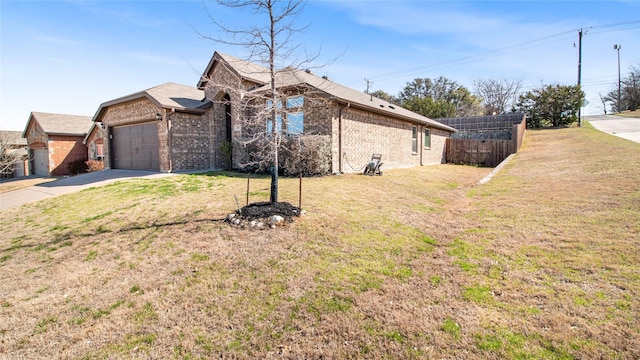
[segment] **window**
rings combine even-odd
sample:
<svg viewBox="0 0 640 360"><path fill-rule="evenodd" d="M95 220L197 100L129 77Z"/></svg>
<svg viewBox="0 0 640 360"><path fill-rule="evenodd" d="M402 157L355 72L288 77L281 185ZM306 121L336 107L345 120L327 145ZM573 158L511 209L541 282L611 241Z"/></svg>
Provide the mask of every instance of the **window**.
<svg viewBox="0 0 640 360"><path fill-rule="evenodd" d="M272 100L267 100L267 108L268 110L272 110L273 102ZM276 107L277 109L281 109L282 107L282 102L281 100L277 100Z"/></svg>
<svg viewBox="0 0 640 360"><path fill-rule="evenodd" d="M297 108L301 108L304 104L304 97L302 96L297 96L288 98L287 97L286 106L288 109Z"/></svg>
<svg viewBox="0 0 640 360"><path fill-rule="evenodd" d="M273 118L271 114L266 119L266 132L269 137L273 133ZM282 130L282 115L277 113L276 118L276 127L275 131L279 134ZM268 99L266 103L267 107L267 113L272 114L273 106L273 101ZM277 99L276 105L276 109L282 109L282 101Z"/></svg>
<svg viewBox="0 0 640 360"><path fill-rule="evenodd" d="M104 156L103 149L103 144L96 144L96 159L101 160L102 160Z"/></svg>
<svg viewBox="0 0 640 360"><path fill-rule="evenodd" d="M287 133L290 135L295 135L303 133L304 127L304 116L303 112L297 112L295 113L287 113Z"/></svg>
<svg viewBox="0 0 640 360"><path fill-rule="evenodd" d="M431 143L430 130L428 129L424 129L424 143L423 143L425 148L429 148L431 147Z"/></svg>
<svg viewBox="0 0 640 360"><path fill-rule="evenodd" d="M286 108L294 111L287 113L287 135L295 135L302 134L304 130L304 113L302 109L304 105L304 96L300 95L287 98L286 103Z"/></svg>
<svg viewBox="0 0 640 360"><path fill-rule="evenodd" d="M414 154L418 152L418 133L417 128L418 127L414 126L412 128L412 151Z"/></svg>
<svg viewBox="0 0 640 360"><path fill-rule="evenodd" d="M304 105L304 96L300 96L287 97L285 105L291 111L286 113L286 131L287 135L296 135L304 133L304 112L301 111ZM277 113L276 117L275 132L279 134L283 131L283 116ZM268 115L266 121L266 131L268 135L274 133L272 115ZM267 113L271 114L273 110L273 101L268 99L266 103L267 107ZM282 108L282 101L277 99L275 108L278 110Z"/></svg>
<svg viewBox="0 0 640 360"><path fill-rule="evenodd" d="M273 123L272 118L270 115L268 118L267 116L266 129L267 135L271 135L273 132ZM276 128L275 130L277 134L281 133L282 129L282 115L278 114L277 116L276 114Z"/></svg>

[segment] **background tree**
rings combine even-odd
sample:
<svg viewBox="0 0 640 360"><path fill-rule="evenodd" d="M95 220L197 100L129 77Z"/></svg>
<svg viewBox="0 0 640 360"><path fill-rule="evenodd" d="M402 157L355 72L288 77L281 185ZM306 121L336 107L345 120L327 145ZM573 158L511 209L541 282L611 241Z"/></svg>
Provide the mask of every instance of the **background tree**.
<svg viewBox="0 0 640 360"><path fill-rule="evenodd" d="M527 127L533 128L567 126L578 120L577 114L584 100L584 94L577 85L544 85L541 87L530 91L523 95L520 95L515 107L515 111L524 112L527 116Z"/></svg>
<svg viewBox="0 0 640 360"><path fill-rule="evenodd" d="M241 120L249 136L242 139L243 145L258 144L258 150L252 155L261 165L270 164L271 177L270 202L274 203L278 201L278 174L279 154L283 140L283 135L277 119L282 119L284 110L282 104L287 95L279 92L276 82L279 73L307 67L317 56L312 57L307 54L301 59L297 56L300 49L292 40L295 34L303 31L307 26L296 26L295 22L303 9L303 1L253 0L217 0L218 4L230 8L251 10L255 16L264 21L260 24L241 29L236 29L223 25L209 12L210 19L222 32L224 37L211 37L200 34L204 37L219 43L242 47L248 50L249 55L245 60L262 65L269 70L270 83L266 92L248 92L241 88L227 90L236 95L232 99L239 99L235 105L240 108ZM270 134L266 134L265 124L269 117L271 121ZM216 84L214 79L210 79L212 86L228 87L228 84Z"/></svg>
<svg viewBox="0 0 640 360"><path fill-rule="evenodd" d="M627 107L627 110L636 111L640 106L640 65L636 66L631 66L629 74L625 79L623 83L624 85L624 94L623 99Z"/></svg>
<svg viewBox="0 0 640 360"><path fill-rule="evenodd" d="M606 116L607 112L607 105L609 101L608 96L606 95L602 95L600 92L599 94L599 98L602 106L603 112Z"/></svg>
<svg viewBox="0 0 640 360"><path fill-rule="evenodd" d="M479 99L470 93L469 90L453 81L443 77L439 77L433 81L429 78L416 78L413 82L407 83L404 89L399 93L398 98L399 104L409 110L430 118L435 118L476 115L478 112Z"/></svg>
<svg viewBox="0 0 640 360"><path fill-rule="evenodd" d="M475 94L481 99L484 109L484 115L503 114L510 110L512 106L516 101L522 85L522 81L509 81L505 79L500 80L492 79L482 80L481 78L474 81Z"/></svg>
<svg viewBox="0 0 640 360"><path fill-rule="evenodd" d="M620 111L631 110L629 111L634 111L640 108L640 65L634 66L630 66L629 74L621 80L620 89ZM618 89L617 86L606 94L606 100L611 106L612 112L618 112Z"/></svg>
<svg viewBox="0 0 640 360"><path fill-rule="evenodd" d="M377 90L372 92L371 91L371 95L386 101L390 103L399 105L399 102L397 98L392 95L389 94L382 90Z"/></svg>
<svg viewBox="0 0 640 360"><path fill-rule="evenodd" d="M10 173L14 170L15 165L25 160L25 155L27 147L26 145L17 145L16 136L19 138L20 135L15 135L10 132L4 131L0 131L0 174L5 174Z"/></svg>

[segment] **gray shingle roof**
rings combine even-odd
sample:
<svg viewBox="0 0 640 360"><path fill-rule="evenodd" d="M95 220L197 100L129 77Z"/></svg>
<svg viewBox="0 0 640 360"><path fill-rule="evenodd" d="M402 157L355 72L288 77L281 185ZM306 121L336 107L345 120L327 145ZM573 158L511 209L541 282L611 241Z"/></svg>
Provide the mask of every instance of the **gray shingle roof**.
<svg viewBox="0 0 640 360"><path fill-rule="evenodd" d="M181 111L189 111L202 112L211 101L205 100L205 92L194 87L185 85L169 82L164 84L109 101L101 104L93 119L96 122L104 108L121 103L141 98L146 98L159 107Z"/></svg>
<svg viewBox="0 0 640 360"><path fill-rule="evenodd" d="M38 112L32 112L30 116L22 136L26 136L25 132L32 120L37 121L46 134L69 135L85 135L89 129L92 123L92 119L90 116L86 116L62 114L58 114Z"/></svg>
<svg viewBox="0 0 640 360"><path fill-rule="evenodd" d="M374 112L416 123L430 126L453 132L458 131L451 127L406 109L360 91L349 88L334 82L324 77L320 77L306 71L298 70L277 72L276 87L292 87L306 84L327 94L335 100ZM223 60L239 75L244 78L263 85L263 86L253 91L265 91L269 88L270 76L269 69L264 67L229 55L216 52L212 58L203 75L203 79L198 84L198 88L204 88L207 82L205 78L219 59Z"/></svg>
<svg viewBox="0 0 640 360"><path fill-rule="evenodd" d="M200 108L208 102L207 100L203 101L205 96L203 91L191 86L183 85L169 82L146 90L146 93L153 97L163 108L172 108L185 110L188 109L196 109Z"/></svg>
<svg viewBox="0 0 640 360"><path fill-rule="evenodd" d="M0 131L0 137L1 137L7 141L8 145L12 146L26 146L27 144L27 139L22 137L22 131Z"/></svg>
<svg viewBox="0 0 640 360"><path fill-rule="evenodd" d="M383 114L395 118L399 118L408 121L420 124L427 125L453 132L458 131L451 127L406 109L400 106L392 104L369 94L343 86L326 78L317 76L309 72L300 70L293 70L279 72L276 81L276 87L292 87L306 84L327 94L334 99L366 110ZM255 91L264 91L268 89L269 85L265 85Z"/></svg>

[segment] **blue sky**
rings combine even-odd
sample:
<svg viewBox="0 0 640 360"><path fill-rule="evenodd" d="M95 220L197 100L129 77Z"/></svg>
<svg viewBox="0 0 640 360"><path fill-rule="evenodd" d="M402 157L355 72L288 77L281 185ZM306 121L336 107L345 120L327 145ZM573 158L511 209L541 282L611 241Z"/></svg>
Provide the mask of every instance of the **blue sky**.
<svg viewBox="0 0 640 360"><path fill-rule="evenodd" d="M621 44L621 69L624 77L631 65L640 66L640 1L337 1L309 1L297 23L310 26L293 40L312 52L321 49L315 72L354 89L365 90L365 78L373 82L370 90L382 90L394 95L415 78L446 76L473 91L473 79L502 79L522 81L526 91L544 84L576 84L577 78L578 50L578 29L584 28L582 80L589 104L583 112L587 114L603 113L597 94L614 89L617 83L617 54L612 45ZM206 1L13 1L0 0L0 130L23 130L31 111L75 114L93 116L101 103L167 82L174 82L194 86L215 50L244 58L245 49L215 43L200 36L194 29L214 37L221 35L208 18L205 5L213 17L228 26L241 28L259 21L249 11L228 10Z"/></svg>

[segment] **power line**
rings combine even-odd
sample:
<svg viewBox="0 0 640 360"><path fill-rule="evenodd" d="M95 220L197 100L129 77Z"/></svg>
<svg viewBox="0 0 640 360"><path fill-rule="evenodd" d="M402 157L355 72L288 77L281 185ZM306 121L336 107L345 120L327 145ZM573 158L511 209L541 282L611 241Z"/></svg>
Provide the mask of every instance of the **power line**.
<svg viewBox="0 0 640 360"><path fill-rule="evenodd" d="M629 27L631 28L626 28L618 29L603 31L592 32L592 34L598 34L614 32L630 30L636 29L640 29L640 27Z"/></svg>
<svg viewBox="0 0 640 360"><path fill-rule="evenodd" d="M433 71L468 64L473 62L501 56L512 53L535 47L549 44L573 38L573 36L556 38L570 33L574 34L575 30L570 30L563 32L546 36L516 44L503 48L495 50L489 53L480 53L460 58L456 60L451 60L434 63L401 71L380 74L372 77L379 81L384 81L412 75L429 71ZM586 29L591 29L612 27L640 23L640 20L636 21L631 21L600 25L591 26ZM622 31L640 28L640 27L632 27L630 28L616 29L612 30L593 32L588 32L591 34L597 34L609 32Z"/></svg>

